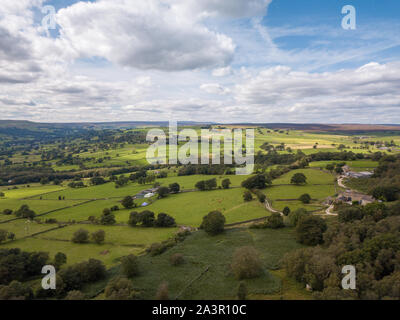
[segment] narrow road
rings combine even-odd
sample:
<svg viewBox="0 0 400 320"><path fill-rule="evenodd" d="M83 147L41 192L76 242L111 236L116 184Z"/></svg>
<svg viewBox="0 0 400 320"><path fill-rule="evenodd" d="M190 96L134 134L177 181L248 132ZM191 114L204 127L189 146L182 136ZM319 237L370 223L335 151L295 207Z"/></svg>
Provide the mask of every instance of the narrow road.
<svg viewBox="0 0 400 320"><path fill-rule="evenodd" d="M268 199L266 199L265 202L265 206L267 210L274 213L278 213L282 215L283 217L283 213L272 208L272 207L268 201Z"/></svg>

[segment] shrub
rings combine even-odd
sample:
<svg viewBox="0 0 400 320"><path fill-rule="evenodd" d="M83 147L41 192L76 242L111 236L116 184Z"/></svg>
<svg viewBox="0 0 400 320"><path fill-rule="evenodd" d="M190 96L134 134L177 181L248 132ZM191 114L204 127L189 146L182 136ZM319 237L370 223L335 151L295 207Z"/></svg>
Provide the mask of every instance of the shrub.
<svg viewBox="0 0 400 320"><path fill-rule="evenodd" d="M298 222L296 229L296 237L298 242L303 244L312 246L320 244L323 242L323 234L327 229L327 225L324 219L316 216L309 216L307 217L302 217Z"/></svg>
<svg viewBox="0 0 400 320"><path fill-rule="evenodd" d="M259 257L258 253L254 247L246 246L248 247L243 247L236 249L234 254L232 263L231 267L234 274L237 279L249 279L259 277L262 273L263 268L262 267L262 263Z"/></svg>
<svg viewBox="0 0 400 320"><path fill-rule="evenodd" d="M265 203L266 199L266 195L260 191L259 190L256 194L258 199L260 203Z"/></svg>
<svg viewBox="0 0 400 320"><path fill-rule="evenodd" d="M216 235L223 232L224 230L224 225L226 220L224 216L221 212L217 211L212 211L207 215L203 217L203 221L200 227L200 228L205 230L205 232L211 235Z"/></svg>
<svg viewBox="0 0 400 320"><path fill-rule="evenodd" d="M131 212L129 217L128 224L131 226L135 226L139 223L140 223L141 219L140 221L140 215L139 213L135 211L136 212Z"/></svg>
<svg viewBox="0 0 400 320"><path fill-rule="evenodd" d="M170 192L175 194L180 192L180 185L177 183L173 183L169 185Z"/></svg>
<svg viewBox="0 0 400 320"><path fill-rule="evenodd" d="M3 212L4 215L11 215L13 212L13 210L9 209L4 209Z"/></svg>
<svg viewBox="0 0 400 320"><path fill-rule="evenodd" d="M86 296L81 291L77 290L70 290L65 298L65 300L71 300L75 301L80 300L86 300Z"/></svg>
<svg viewBox="0 0 400 320"><path fill-rule="evenodd" d="M0 243L7 240L7 238L8 232L5 230L0 229Z"/></svg>
<svg viewBox="0 0 400 320"><path fill-rule="evenodd" d="M308 194L304 194L299 197L299 201L300 201L305 204L309 204L311 201L311 196Z"/></svg>
<svg viewBox="0 0 400 320"><path fill-rule="evenodd" d="M146 210L142 212L141 211L140 216L141 222L143 226L148 227L153 227L155 222L154 212L148 211L150 210Z"/></svg>
<svg viewBox="0 0 400 320"><path fill-rule="evenodd" d="M283 220L283 218L280 213L273 213L268 217L267 218L266 227L274 229L282 228L285 226Z"/></svg>
<svg viewBox="0 0 400 320"><path fill-rule="evenodd" d="M180 265L184 263L184 258L183 254L179 253L174 253L176 254L171 255L170 259L171 265L176 266Z"/></svg>
<svg viewBox="0 0 400 320"><path fill-rule="evenodd" d="M105 231L103 230L99 230L92 233L91 236L92 241L96 243L97 244L102 244L105 240Z"/></svg>
<svg viewBox="0 0 400 320"><path fill-rule="evenodd" d="M360 220L362 219L364 215L362 209L358 207L345 207L341 209L340 209L338 213L338 218L340 222L351 222L355 220Z"/></svg>
<svg viewBox="0 0 400 320"><path fill-rule="evenodd" d="M224 179L223 181L222 179L221 185L223 189L229 189L231 184L231 183L230 179Z"/></svg>
<svg viewBox="0 0 400 320"><path fill-rule="evenodd" d="M32 290L29 286L17 281L13 281L7 286L0 286L0 300L29 300L33 298L33 294Z"/></svg>
<svg viewBox="0 0 400 320"><path fill-rule="evenodd" d="M245 202L248 202L253 200L253 199L252 195L250 191L245 191L243 195L243 198Z"/></svg>
<svg viewBox="0 0 400 320"><path fill-rule="evenodd" d="M237 295L239 300L246 300L247 294L247 288L246 284L242 281L241 281L238 288L238 292Z"/></svg>
<svg viewBox="0 0 400 320"><path fill-rule="evenodd" d="M169 300L169 295L168 284L165 282L163 282L159 287L157 290L156 296L156 300Z"/></svg>
<svg viewBox="0 0 400 320"><path fill-rule="evenodd" d="M72 242L77 243L87 243L89 238L89 233L87 230L83 229L78 229L73 235Z"/></svg>
<svg viewBox="0 0 400 320"><path fill-rule="evenodd" d="M120 276L116 276L118 277L113 278L107 285L105 289L105 296L107 300L130 300L134 299L136 295L133 286L132 282L128 279Z"/></svg>
<svg viewBox="0 0 400 320"><path fill-rule="evenodd" d="M133 254L123 257L121 261L122 273L129 278L131 278L138 275L139 273L139 266L137 257L134 255Z"/></svg>
<svg viewBox="0 0 400 320"><path fill-rule="evenodd" d="M291 211L289 207L286 206L283 210L283 214L286 216L288 216L289 215Z"/></svg>

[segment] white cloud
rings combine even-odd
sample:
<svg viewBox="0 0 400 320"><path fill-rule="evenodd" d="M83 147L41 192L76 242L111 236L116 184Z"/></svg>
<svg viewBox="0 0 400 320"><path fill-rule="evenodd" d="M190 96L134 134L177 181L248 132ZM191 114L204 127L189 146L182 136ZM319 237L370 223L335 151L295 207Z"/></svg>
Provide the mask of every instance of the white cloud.
<svg viewBox="0 0 400 320"><path fill-rule="evenodd" d="M103 57L114 63L140 69L153 69L169 71L174 70L182 70L222 66L229 64L232 60L235 46L230 38L222 34L210 30L190 16L186 16L179 6L168 6L168 2L157 0L144 1L140 0L100 0L94 3L86 3L80 2L57 12L57 22L61 27L61 39L69 44L75 51L77 57Z"/></svg>
<svg viewBox="0 0 400 320"><path fill-rule="evenodd" d="M214 69L212 73L213 76L218 77L224 77L232 74L233 72L231 67L229 66L227 67Z"/></svg>
<svg viewBox="0 0 400 320"><path fill-rule="evenodd" d="M207 84L202 84L200 87L200 89L206 92L211 94L224 95L229 93L231 91L219 84L215 83L209 83Z"/></svg>

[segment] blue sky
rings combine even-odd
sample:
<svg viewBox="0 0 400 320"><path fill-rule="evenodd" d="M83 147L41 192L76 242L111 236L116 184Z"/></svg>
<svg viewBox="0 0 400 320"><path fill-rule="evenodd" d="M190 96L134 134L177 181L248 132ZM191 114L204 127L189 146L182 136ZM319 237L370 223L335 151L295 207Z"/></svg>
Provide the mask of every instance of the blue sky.
<svg viewBox="0 0 400 320"><path fill-rule="evenodd" d="M139 120L187 120L233 122L312 122L335 123L355 122L368 123L374 122L387 123L400 122L399 104L400 98L400 1L392 0L328 0L232 0L228 1L206 0L102 0L92 1L52 0L21 0L17 6L13 0L5 0L5 5L0 10L0 37L4 37L0 50L0 64L5 66L0 73L0 104L4 118L59 122L72 121ZM40 9L45 5L55 6L57 29L47 32L41 26L43 15ZM353 5L356 10L356 30L344 30L341 25L344 16L341 12L344 5Z"/></svg>

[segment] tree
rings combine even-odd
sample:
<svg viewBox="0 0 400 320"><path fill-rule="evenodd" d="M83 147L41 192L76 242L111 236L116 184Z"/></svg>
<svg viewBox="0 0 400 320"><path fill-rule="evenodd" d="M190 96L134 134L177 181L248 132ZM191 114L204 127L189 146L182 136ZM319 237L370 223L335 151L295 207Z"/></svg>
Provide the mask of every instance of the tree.
<svg viewBox="0 0 400 320"><path fill-rule="evenodd" d="M105 231L103 230L97 230L91 234L91 240L97 244L102 244L105 240Z"/></svg>
<svg viewBox="0 0 400 320"><path fill-rule="evenodd" d="M303 209L304 208L300 208L295 211L291 212L288 217L289 217L290 224L293 226L297 226L298 222L300 219L301 218L308 215L308 214L307 210Z"/></svg>
<svg viewBox="0 0 400 320"><path fill-rule="evenodd" d="M73 235L72 242L77 243L87 243L89 238L89 233L87 230L83 229L78 229Z"/></svg>
<svg viewBox="0 0 400 320"><path fill-rule="evenodd" d="M305 204L309 204L311 201L311 196L308 194L304 194L299 197L299 201L300 201Z"/></svg>
<svg viewBox="0 0 400 320"><path fill-rule="evenodd" d="M205 181L199 181L195 184L195 188L201 191L205 191L206 190L206 186Z"/></svg>
<svg viewBox="0 0 400 320"><path fill-rule="evenodd" d="M105 289L105 296L107 300L131 300L135 298L135 293L132 282L128 279L124 277L118 276L114 278L107 284L107 285Z"/></svg>
<svg viewBox="0 0 400 320"><path fill-rule="evenodd" d="M212 190L216 188L217 187L217 183L216 178L212 178L214 179L210 179L205 181L205 185L207 190Z"/></svg>
<svg viewBox="0 0 400 320"><path fill-rule="evenodd" d="M134 202L132 197L130 196L126 196L122 201L122 203L121 201L123 207L127 209L131 209L134 205Z"/></svg>
<svg viewBox="0 0 400 320"><path fill-rule="evenodd" d="M112 225L116 223L115 216L109 209L106 209L103 213L100 219L100 223L103 225Z"/></svg>
<svg viewBox="0 0 400 320"><path fill-rule="evenodd" d="M327 225L325 220L319 217L315 216L310 216L306 217L302 217L299 221L296 227L296 237L298 242L303 244L312 246L320 244L323 242L323 234L327 229Z"/></svg>
<svg viewBox="0 0 400 320"><path fill-rule="evenodd" d="M262 267L262 263L259 257L259 254L255 248L250 246L242 247L237 249L234 253L232 262L231 267L234 274L236 278L240 280L243 279L249 279L259 277L262 273L263 269Z"/></svg>
<svg viewBox="0 0 400 320"><path fill-rule="evenodd" d="M241 281L238 288L238 292L237 295L239 300L246 300L247 296L247 287L245 283L246 282Z"/></svg>
<svg viewBox="0 0 400 320"><path fill-rule="evenodd" d="M177 183L173 183L169 185L170 192L174 194L179 193L180 191L180 185Z"/></svg>
<svg viewBox="0 0 400 320"><path fill-rule="evenodd" d="M229 180L228 178L223 180L222 179L221 185L223 189L229 189L231 184L230 178Z"/></svg>
<svg viewBox="0 0 400 320"><path fill-rule="evenodd" d="M67 262L67 257L64 253L60 252L57 252L54 259L54 265L57 270L63 265Z"/></svg>
<svg viewBox="0 0 400 320"><path fill-rule="evenodd" d="M141 222L144 227L153 227L155 222L155 217L154 212L148 211L150 210L146 210L140 213L140 218Z"/></svg>
<svg viewBox="0 0 400 320"><path fill-rule="evenodd" d="M327 168L325 169L331 172L335 169L335 165L333 164L327 164L325 168Z"/></svg>
<svg viewBox="0 0 400 320"><path fill-rule="evenodd" d="M23 218L32 219L36 216L36 213L32 210L30 209L28 205L24 204L26 205L22 205L15 213L16 216L19 217Z"/></svg>
<svg viewBox="0 0 400 320"><path fill-rule="evenodd" d="M375 199L382 200L390 202L397 200L399 197L400 188L393 186L379 186L381 187L377 187L373 190L372 194Z"/></svg>
<svg viewBox="0 0 400 320"><path fill-rule="evenodd" d="M221 212L217 211L212 211L207 215L203 217L203 220L201 225L200 228L206 230L204 231L210 235L216 235L222 233L224 230L224 225L226 220L224 216Z"/></svg>
<svg viewBox="0 0 400 320"><path fill-rule="evenodd" d="M13 210L9 209L4 209L3 214L6 215L11 215L13 212Z"/></svg>
<svg viewBox="0 0 400 320"><path fill-rule="evenodd" d="M292 183L290 184L301 185L306 184L307 178L303 173L297 173L293 175L290 182Z"/></svg>
<svg viewBox="0 0 400 320"><path fill-rule="evenodd" d="M131 212L129 218L128 224L133 227L137 225L139 222L140 224L141 219L140 218L140 214L138 212L134 211L135 212Z"/></svg>
<svg viewBox="0 0 400 320"><path fill-rule="evenodd" d="M131 278L138 275L139 273L139 266L138 259L135 255L131 254L130 255L123 257L121 261L122 272L126 277Z"/></svg>
<svg viewBox="0 0 400 320"><path fill-rule="evenodd" d="M244 192L243 197L244 201L247 202L252 201L253 199L251 192L247 190L247 191Z"/></svg>
<svg viewBox="0 0 400 320"><path fill-rule="evenodd" d="M167 214L165 213L159 213L155 222L155 226L158 227L174 227L176 224L175 219Z"/></svg>
<svg viewBox="0 0 400 320"><path fill-rule="evenodd" d="M5 197L5 196L4 192L0 192L0 197Z"/></svg>
<svg viewBox="0 0 400 320"><path fill-rule="evenodd" d="M288 216L289 215L291 211L289 207L286 206L283 210L283 214L286 216Z"/></svg>
<svg viewBox="0 0 400 320"><path fill-rule="evenodd" d="M158 193L158 197L159 199L167 197L170 192L170 189L167 187L160 187L157 192Z"/></svg>
<svg viewBox="0 0 400 320"><path fill-rule="evenodd" d="M106 183L106 180L104 178L97 176L98 177L94 177L90 179L90 183L93 185L101 185Z"/></svg>
<svg viewBox="0 0 400 320"><path fill-rule="evenodd" d="M0 229L0 243L7 240L7 238L8 232L5 230Z"/></svg>
<svg viewBox="0 0 400 320"><path fill-rule="evenodd" d="M257 192L256 193L257 197L260 203L265 203L266 199L266 195L263 192L259 191Z"/></svg>
<svg viewBox="0 0 400 320"><path fill-rule="evenodd" d="M270 178L265 176L264 174L258 174L255 176L251 177L244 181L243 181L241 185L245 188L250 190L253 189L264 189L268 186L266 185L271 185L272 182Z"/></svg>
<svg viewBox="0 0 400 320"><path fill-rule="evenodd" d="M161 284L157 290L156 296L156 300L169 300L169 295L168 284L165 282L161 283Z"/></svg>
<svg viewBox="0 0 400 320"><path fill-rule="evenodd" d="M268 218L267 216L267 221L266 226L269 228L275 229L282 228L285 226L283 220L283 218L280 213L272 213Z"/></svg>
<svg viewBox="0 0 400 320"><path fill-rule="evenodd" d="M340 209L338 213L338 218L340 222L351 222L355 220L360 220L362 219L364 215L362 209L358 207L347 207Z"/></svg>

